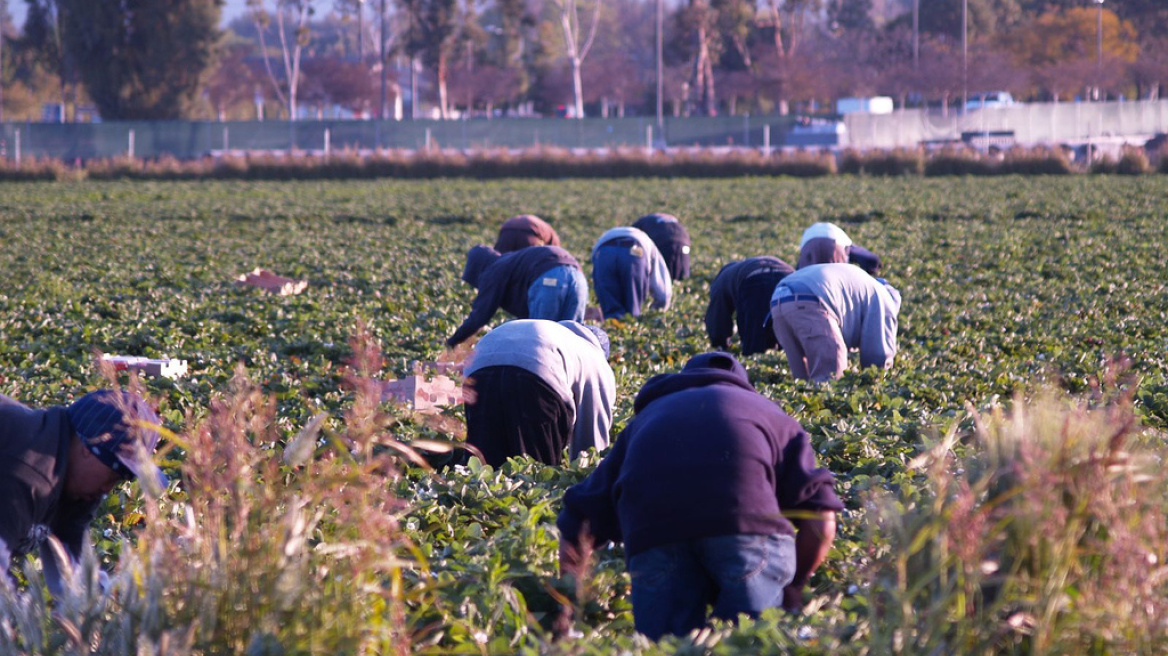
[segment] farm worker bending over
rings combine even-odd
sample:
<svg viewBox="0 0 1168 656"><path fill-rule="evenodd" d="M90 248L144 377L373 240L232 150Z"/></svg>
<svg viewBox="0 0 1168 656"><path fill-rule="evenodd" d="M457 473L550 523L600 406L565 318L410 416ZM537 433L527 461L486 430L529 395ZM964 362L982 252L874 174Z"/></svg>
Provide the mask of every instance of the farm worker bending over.
<svg viewBox="0 0 1168 656"><path fill-rule="evenodd" d="M655 213L643 216L633 223L633 227L645 232L653 241L664 258L672 280L677 281L690 277L690 260L691 242L688 232L675 216L662 213Z"/></svg>
<svg viewBox="0 0 1168 656"><path fill-rule="evenodd" d="M469 250L462 279L478 289L470 314L447 342L447 346L454 346L466 340L487 324L500 307L518 318L583 321L588 292L587 282L577 262L567 251L555 246L530 247L502 256L490 247L479 245Z"/></svg>
<svg viewBox="0 0 1168 656"><path fill-rule="evenodd" d="M854 244L847 234L835 224L827 222L818 222L806 229L801 237L799 258L797 264L798 269L817 264L847 262L859 266L871 275L876 275L881 265L881 259L871 251Z"/></svg>
<svg viewBox="0 0 1168 656"><path fill-rule="evenodd" d="M102 389L85 395L69 406L35 410L0 394L0 561L7 570L12 557L20 557L39 547L47 585L56 595L62 588L60 569L45 539L51 534L61 542L74 565L80 561L84 549L88 548L88 528L102 499L118 482L136 477L156 481L160 490L166 487L166 479L149 458L160 437L155 429L161 422L153 410L135 393Z"/></svg>
<svg viewBox="0 0 1168 656"><path fill-rule="evenodd" d="M761 353L778 345L775 336L769 326L769 299L779 281L795 270L781 259L769 256L761 256L727 264L719 272L710 286L710 298L705 317L705 325L712 347L721 350L729 349L729 341L735 330L735 314L737 314L737 325L743 356Z"/></svg>
<svg viewBox="0 0 1168 656"><path fill-rule="evenodd" d="M664 310L670 306L672 283L666 263L656 246L646 233L631 227L616 227L605 232L597 241L592 251L593 283L605 319L629 315L640 317L643 303L649 295L653 300L653 307Z"/></svg>
<svg viewBox="0 0 1168 656"><path fill-rule="evenodd" d="M775 289L771 301L771 313L775 334L786 355L793 377L820 382L840 377L846 367L849 348L859 348L860 366L891 367L897 348L897 319L901 301L900 294L885 281L873 277L856 265L835 263L807 266L784 278Z"/></svg>
<svg viewBox="0 0 1168 656"><path fill-rule="evenodd" d="M734 619L740 613L755 615L769 607L801 610L805 585L828 552L835 535L835 512L842 509L830 471L816 467L815 454L806 431L776 405L755 391L742 365L727 353L715 352L694 356L679 373L655 375L641 389L634 402L635 415L615 441L614 446L590 476L566 492L557 522L561 535L561 568L565 574L578 574L585 538L595 546L623 540L632 583L633 614L637 630L655 640L666 634L683 635L705 623L707 605L717 618Z"/></svg>
<svg viewBox="0 0 1168 656"><path fill-rule="evenodd" d="M499 466L512 456L527 455L540 462L557 466L562 461L564 448L570 445L570 457L593 447L601 449L608 445L616 387L614 374L607 361L609 341L602 329L574 321L516 320L501 325L478 341L465 374L467 442L480 450L487 464Z"/></svg>
<svg viewBox="0 0 1168 656"><path fill-rule="evenodd" d="M561 242L555 230L547 223L537 216L529 214L523 214L511 218L504 222L500 230L494 249L502 254L508 253L532 246L560 246Z"/></svg>

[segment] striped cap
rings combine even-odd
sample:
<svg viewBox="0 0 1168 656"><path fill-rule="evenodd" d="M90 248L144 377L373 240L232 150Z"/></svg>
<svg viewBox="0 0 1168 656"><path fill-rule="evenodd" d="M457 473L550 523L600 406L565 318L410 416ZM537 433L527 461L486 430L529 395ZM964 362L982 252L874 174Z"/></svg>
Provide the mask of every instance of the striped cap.
<svg viewBox="0 0 1168 656"><path fill-rule="evenodd" d="M148 471L155 471L161 489L165 489L168 479L150 462L143 462L138 459L140 452L152 453L161 437L155 429L162 421L140 396L127 391L106 389L88 393L69 406L67 412L74 431L84 446L101 462L127 479L140 477Z"/></svg>

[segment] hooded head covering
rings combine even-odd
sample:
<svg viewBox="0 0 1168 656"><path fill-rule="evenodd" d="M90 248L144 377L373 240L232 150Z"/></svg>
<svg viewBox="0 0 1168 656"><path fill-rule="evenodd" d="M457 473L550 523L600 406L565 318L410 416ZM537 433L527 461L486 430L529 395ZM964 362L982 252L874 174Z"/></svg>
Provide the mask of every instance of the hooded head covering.
<svg viewBox="0 0 1168 656"><path fill-rule="evenodd" d="M482 272L501 257L497 251L490 247L483 245L478 245L468 250L466 264L461 279L477 289L478 283Z"/></svg>
<svg viewBox="0 0 1168 656"><path fill-rule="evenodd" d="M691 372L701 369L715 369L727 371L746 379L748 375L745 369L729 352L715 351L694 356L683 367L682 372Z"/></svg>
<svg viewBox="0 0 1168 656"><path fill-rule="evenodd" d="M610 341L605 331L597 325L585 324L571 320L558 321L559 324L566 327L584 339L593 343L603 351L606 359L610 356Z"/></svg>

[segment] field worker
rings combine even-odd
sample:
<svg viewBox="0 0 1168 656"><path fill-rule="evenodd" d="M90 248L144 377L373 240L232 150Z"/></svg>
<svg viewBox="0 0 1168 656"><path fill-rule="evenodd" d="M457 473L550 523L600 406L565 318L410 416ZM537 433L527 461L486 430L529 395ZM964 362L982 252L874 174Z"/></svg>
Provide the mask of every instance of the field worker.
<svg viewBox="0 0 1168 656"><path fill-rule="evenodd" d="M631 598L636 629L654 641L665 634L683 635L705 624L707 606L712 606L715 618L734 619L742 612L756 617L763 609L781 606L793 611L803 608L803 589L830 549L835 533L835 513L842 509L831 472L816 466L814 449L801 425L753 388L742 365L727 353L715 352L694 356L678 374L658 374L645 383L634 401L634 416L591 475L566 491L557 523L561 536L561 570L567 574L579 574L581 553L610 541L623 542L632 583Z"/></svg>
<svg viewBox="0 0 1168 656"><path fill-rule="evenodd" d="M816 264L848 262L860 267L871 275L876 276L882 262L875 253L854 243L844 231L833 223L819 222L806 229L801 237L799 258L797 264L797 269Z"/></svg>
<svg viewBox="0 0 1168 656"><path fill-rule="evenodd" d="M848 349L859 348L860 367L890 367L897 350L897 331L900 294L886 282L873 277L858 267L850 264L833 263L807 266L784 278L775 289L771 301L771 312L775 334L786 355L793 377L820 382L840 377L847 365Z"/></svg>
<svg viewBox="0 0 1168 656"><path fill-rule="evenodd" d="M716 349L725 350L729 349L729 341L735 331L735 314L743 356L761 353L778 345L769 324L769 301L778 282L795 270L781 259L769 256L761 256L727 264L719 272L710 286L710 298L705 317L705 323L711 346Z"/></svg>
<svg viewBox="0 0 1168 656"><path fill-rule="evenodd" d="M532 246L560 246L561 242L553 227L537 216L529 214L523 214L511 218L504 222L500 230L494 249L500 253L504 254Z"/></svg>
<svg viewBox="0 0 1168 656"><path fill-rule="evenodd" d="M465 341L487 324L500 307L518 318L583 321L588 295L587 282L577 262L568 252L557 246L528 247L503 256L488 246L478 245L469 250L462 279L479 290L470 313L458 329L447 341L447 345L452 347Z"/></svg>
<svg viewBox="0 0 1168 656"><path fill-rule="evenodd" d="M167 480L149 458L159 439L159 418L140 396L126 391L100 390L86 394L68 407L33 409L0 394L0 561L7 570L13 557L20 557L39 547L46 583L55 595L62 589L58 565L46 540L49 535L56 536L75 565L89 546L88 529L104 496L121 480L151 477L164 490Z"/></svg>
<svg viewBox="0 0 1168 656"><path fill-rule="evenodd" d="M525 455L549 465L560 465L565 447L569 447L569 458L590 448L602 449L608 445L616 390L615 377L608 363L609 341L603 329L573 321L518 320L508 322L491 331L478 341L465 372L467 442L480 450L487 465L500 466L510 457Z"/></svg>
<svg viewBox="0 0 1168 656"><path fill-rule="evenodd" d="M688 232L675 216L663 213L654 213L640 217L632 226L643 231L651 238L664 258L672 279L676 282L690 277L690 260L691 242Z"/></svg>
<svg viewBox="0 0 1168 656"><path fill-rule="evenodd" d="M647 297L652 297L652 307L664 310L669 308L672 291L672 282L666 262L654 243L646 233L634 227L616 227L605 232L597 241L592 251L593 283L604 319L628 315L639 317L642 312L642 305Z"/></svg>

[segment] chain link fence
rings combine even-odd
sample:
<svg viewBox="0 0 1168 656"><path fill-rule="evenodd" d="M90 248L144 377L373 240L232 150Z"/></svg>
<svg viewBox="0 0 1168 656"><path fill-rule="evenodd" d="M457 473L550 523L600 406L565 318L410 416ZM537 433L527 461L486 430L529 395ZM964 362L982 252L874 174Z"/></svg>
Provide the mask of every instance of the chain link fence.
<svg viewBox="0 0 1168 656"><path fill-rule="evenodd" d="M516 149L544 146L593 149L623 147L742 146L749 147L784 146L783 137L794 118L788 116L668 117L659 130L653 117L570 119L500 119L384 121L342 120L282 122L121 122L58 124L48 123L0 123L0 156L7 159L48 157L70 161L127 156L150 158L170 156L183 160L230 151L312 151L344 149L408 149L449 148L465 150L504 148Z"/></svg>

